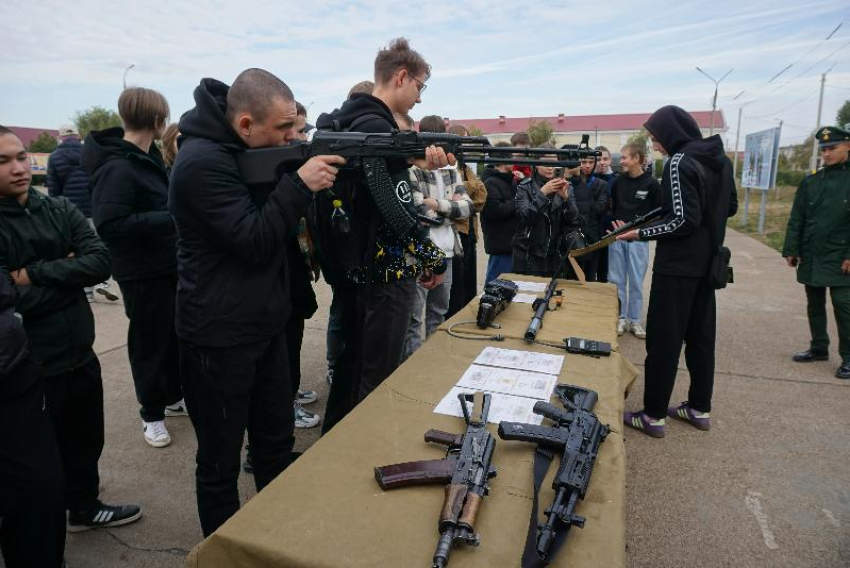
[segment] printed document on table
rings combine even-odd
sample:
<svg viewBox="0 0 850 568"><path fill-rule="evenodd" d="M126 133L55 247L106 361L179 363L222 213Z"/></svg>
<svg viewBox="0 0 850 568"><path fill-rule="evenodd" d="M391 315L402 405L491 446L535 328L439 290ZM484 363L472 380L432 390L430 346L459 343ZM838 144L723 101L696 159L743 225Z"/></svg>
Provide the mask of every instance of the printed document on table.
<svg viewBox="0 0 850 568"><path fill-rule="evenodd" d="M538 296L531 294L517 293L512 300L513 302L518 303L522 303L533 304L538 298Z"/></svg>
<svg viewBox="0 0 850 568"><path fill-rule="evenodd" d="M489 423L497 424L502 421L520 422L530 424L541 425L543 417L533 413L533 408L538 399L513 396L500 393L491 393L491 401L488 419ZM471 388L463 388L455 385L434 409L435 413L459 417L464 417L458 396L462 393L474 394L477 389ZM472 402L466 401L467 407L470 413L474 410Z"/></svg>
<svg viewBox="0 0 850 568"><path fill-rule="evenodd" d="M545 292L548 283L535 282L521 281L513 281L518 287L519 291L540 293Z"/></svg>
<svg viewBox="0 0 850 568"><path fill-rule="evenodd" d="M491 347L486 347L475 360L473 364L513 369L550 374L556 376L560 375L565 356L535 352L515 350Z"/></svg>
<svg viewBox="0 0 850 568"><path fill-rule="evenodd" d="M480 391L505 394L547 401L551 398L558 377L554 375L502 368L477 365L473 364L466 371L456 386Z"/></svg>

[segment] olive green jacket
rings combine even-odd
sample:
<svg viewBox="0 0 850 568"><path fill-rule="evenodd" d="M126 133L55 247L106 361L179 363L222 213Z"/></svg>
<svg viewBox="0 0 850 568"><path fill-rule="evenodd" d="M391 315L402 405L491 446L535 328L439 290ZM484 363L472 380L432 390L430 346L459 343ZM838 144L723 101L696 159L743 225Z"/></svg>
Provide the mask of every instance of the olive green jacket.
<svg viewBox="0 0 850 568"><path fill-rule="evenodd" d="M787 227L783 255L802 257L797 273L798 282L806 285L819 287L850 286L850 275L843 274L841 270L842 261L850 259L850 161L837 165L825 167L804 179L797 190Z"/></svg>

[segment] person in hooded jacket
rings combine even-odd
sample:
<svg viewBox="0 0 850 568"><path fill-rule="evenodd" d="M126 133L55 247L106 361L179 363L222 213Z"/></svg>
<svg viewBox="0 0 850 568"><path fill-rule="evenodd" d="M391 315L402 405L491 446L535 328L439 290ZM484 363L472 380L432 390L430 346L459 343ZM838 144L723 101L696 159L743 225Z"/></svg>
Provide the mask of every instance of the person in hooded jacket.
<svg viewBox="0 0 850 568"><path fill-rule="evenodd" d="M243 439L247 428L257 492L261 490L292 462L294 439L293 391L289 371L286 328L292 314L288 250L314 193L332 186L343 158L336 156L315 156L274 184L246 186L236 155L248 149L286 145L297 137L296 106L292 90L275 75L259 68L242 71L231 87L214 79L203 79L194 92L195 107L183 115L179 124L182 142L170 178L168 206L178 230L177 257L178 278L176 316L184 394L198 442L196 477L198 509L203 536L209 536L239 509L238 480Z"/></svg>
<svg viewBox="0 0 850 568"><path fill-rule="evenodd" d="M555 167L543 166L535 166L531 175L522 180L517 187L515 200L516 204L517 228L513 241L513 273L552 277L560 264L563 243L562 238L579 227L579 215L572 189L568 181L562 177L555 177ZM553 148L552 144L544 143L540 148Z"/></svg>
<svg viewBox="0 0 850 568"><path fill-rule="evenodd" d="M161 138L168 123L169 108L166 99L154 90L138 87L124 89L118 100L118 110L124 127L92 132L87 136L83 151L83 164L91 178L93 215L97 232L110 250L113 274L123 294L125 312L129 320L127 347L140 414L144 439L150 445L157 448L169 445L172 440L165 424L165 416L186 416L180 383L178 346L174 326L174 306L177 280L176 231L167 207L168 177L165 164L155 141Z"/></svg>
<svg viewBox="0 0 850 568"><path fill-rule="evenodd" d="M322 431L327 432L357 404L377 388L402 363L406 334L416 293L416 280L426 289L433 289L443 281L448 265L441 249L434 244L419 224L406 235L396 235L372 199L363 171L347 170L340 178L341 184L333 190L339 195L347 188L354 198L346 206L350 214L351 230L349 234L328 234L318 225L313 232L326 280L333 286L334 303L341 306L343 350L336 360ZM320 115L317 120L316 129L373 133L390 133L400 128L393 113L406 114L419 102L430 73L430 67L421 55L410 47L405 38L395 38L375 59L375 87L371 94L363 92L353 93L338 110ZM413 218L417 213L411 194L408 169L411 164L405 159L386 159L386 168L402 205ZM426 149L426 158L415 163L420 167L435 170L455 161L444 150L431 146ZM318 195L314 201L314 221L316 208L324 197Z"/></svg>
<svg viewBox="0 0 850 568"><path fill-rule="evenodd" d="M47 410L58 445L65 482L65 506L68 512L67 532L76 532L128 524L141 518L141 508L135 505L108 506L99 500L99 462L104 442L103 387L100 363L93 349L95 334L94 318L83 289L108 278L110 267L108 251L80 211L66 199L46 196L31 187L31 166L28 155L20 139L8 129L0 126L0 267L7 269L15 288L14 309L22 318L31 357L40 366L44 395L38 406ZM1 337L0 350L13 349L20 336L13 328L11 337ZM19 387L26 389L37 378L30 374ZM13 357L6 367L14 367L18 357ZM33 431L33 441L42 434ZM0 416L7 417L5 409L0 409ZM44 519L47 526L54 521Z"/></svg>
<svg viewBox="0 0 850 568"><path fill-rule="evenodd" d="M485 284L498 278L500 274L512 271L512 241L517 229L516 202L515 202L517 187L512 164L500 164L487 166L481 176L487 190L486 201L481 213L481 221L484 238L485 253L489 254ZM510 147L508 142L498 142L496 147Z"/></svg>
<svg viewBox="0 0 850 568"><path fill-rule="evenodd" d="M673 105L663 107L653 113L644 125L651 137L654 149L670 157L664 169L662 183L662 219L657 223L619 235L618 240L657 240L647 319L644 409L624 414L624 424L654 437L664 437L666 416L683 420L701 430L709 430L715 365L716 313L715 288L708 274L713 258L724 241L727 219L737 211L737 197L731 162L726 156L719 134L703 139L700 129L693 117L683 109ZM691 379L688 400L675 407L668 407L676 377L683 342L686 362Z"/></svg>

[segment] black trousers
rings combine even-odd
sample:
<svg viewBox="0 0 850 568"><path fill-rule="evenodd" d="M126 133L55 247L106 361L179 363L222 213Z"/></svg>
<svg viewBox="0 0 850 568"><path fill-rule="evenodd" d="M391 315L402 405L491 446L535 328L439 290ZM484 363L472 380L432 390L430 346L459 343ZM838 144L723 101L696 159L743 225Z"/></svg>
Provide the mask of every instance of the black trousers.
<svg viewBox="0 0 850 568"><path fill-rule="evenodd" d="M449 308L446 314L446 319L450 318L459 311L477 295L477 275L476 242L474 234L470 228L469 234L459 233L464 252L462 256L455 255L452 260L452 284L450 294Z"/></svg>
<svg viewBox="0 0 850 568"><path fill-rule="evenodd" d="M383 382L402 362L406 333L409 323L417 285L413 278L389 283L374 283L359 289L348 285L335 286L334 293L341 302L342 320L343 349L334 369L334 377L329 396L322 432L326 433L361 401Z"/></svg>
<svg viewBox="0 0 850 568"><path fill-rule="evenodd" d="M241 450L246 428L251 449L256 487L259 492L291 463L294 440L294 417L285 332L271 339L251 344L229 347L204 347L180 340L180 350L186 403L198 442L196 461L196 486L199 516L204 537L208 536L238 511L240 505L237 484L241 463Z"/></svg>
<svg viewBox="0 0 850 568"><path fill-rule="evenodd" d="M142 420L150 422L164 420L164 406L176 403L183 397L180 379L179 353L174 321L177 275L173 274L155 278L118 282L124 298L125 313L129 319L128 340L128 353L137 399L141 406L140 413Z"/></svg>
<svg viewBox="0 0 850 568"><path fill-rule="evenodd" d="M597 275L599 258L598 251L578 257L577 261L582 270L585 274L586 281L591 282L597 281Z"/></svg>
<svg viewBox="0 0 850 568"><path fill-rule="evenodd" d="M704 278L693 278L662 275L653 273L647 317L646 357L645 364L646 387L644 397L645 412L650 416L657 419L666 417L676 377L683 341L685 345L685 360L691 379L688 400L691 407L700 412L710 412L713 387L715 362L716 308L714 287Z"/></svg>
<svg viewBox="0 0 850 568"><path fill-rule="evenodd" d="M300 387L301 379L301 350L305 327L305 321L303 318L293 315L290 319L286 327L286 338L290 381L293 398L295 398Z"/></svg>
<svg viewBox="0 0 850 568"><path fill-rule="evenodd" d="M608 269L609 247L605 247L598 251L597 252L598 256L597 277L596 281L606 283L608 282Z"/></svg>
<svg viewBox="0 0 850 568"><path fill-rule="evenodd" d="M0 394L0 430L3 434L3 442L0 447L0 552L7 568L59 568L63 561L66 523L62 463L50 417L45 408L40 369L32 360L26 359L19 364L9 376L3 377L3 383L10 384L20 382L30 385L22 392ZM40 376L36 382L31 382L35 375Z"/></svg>
<svg viewBox="0 0 850 568"><path fill-rule="evenodd" d="M45 403L55 431L65 477L67 509L79 512L87 511L95 507L99 492L99 480L98 463L104 443L103 389L100 363L94 355L91 361L73 370L44 379Z"/></svg>

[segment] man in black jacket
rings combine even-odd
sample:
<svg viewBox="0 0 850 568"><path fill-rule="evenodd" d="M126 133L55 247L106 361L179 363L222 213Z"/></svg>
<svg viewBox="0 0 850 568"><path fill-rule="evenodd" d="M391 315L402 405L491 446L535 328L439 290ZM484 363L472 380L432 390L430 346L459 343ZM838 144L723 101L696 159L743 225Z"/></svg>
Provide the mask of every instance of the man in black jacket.
<svg viewBox="0 0 850 568"><path fill-rule="evenodd" d="M376 388L400 365L404 351L405 333L409 324L416 289L415 278L428 290L441 284L448 265L441 250L428 238L424 229L418 227L406 235L397 235L383 217L371 196L362 171L346 172L335 192L345 198L353 194L353 201L345 205L352 214L350 233L333 235L323 239L321 230L313 231L320 239L317 244L325 264L322 269L334 288L334 302L342 306L343 353L337 360L322 432L327 431ZM321 130L345 130L373 133L388 133L398 129L393 113L406 114L419 102L430 73L430 67L419 53L411 49L404 38L397 38L378 53L375 62L375 87L372 94L354 93L339 109L318 118L316 127ZM407 159L386 160L386 168L401 203L412 215L416 215L411 196ZM450 162L443 149L429 147L419 166L437 170ZM338 245L332 252L329 245Z"/></svg>
<svg viewBox="0 0 850 568"><path fill-rule="evenodd" d="M662 188L663 220L651 226L627 232L617 238L623 240L657 240L647 320L644 409L637 412L627 412L624 417L625 424L654 437L664 437L665 418L669 416L686 421L701 430L710 430L710 415L714 376L716 324L715 290L708 276L713 257L725 239L726 219L737 212L737 199L731 162L725 155L723 145L718 135L704 139L696 122L690 114L677 106L665 106L654 113L644 125L651 137L655 149L670 156L663 173ZM685 357L691 380L688 400L676 407L668 407L677 372L683 342L686 342Z"/></svg>
<svg viewBox="0 0 850 568"><path fill-rule="evenodd" d="M184 395L198 441L196 479L199 516L205 537L213 532L239 509L238 480L242 440L247 427L252 453L256 487L259 492L290 463L294 439L293 399L288 365L285 328L291 313L286 245L294 236L313 193L332 186L342 157L316 156L272 187L246 187L235 157L245 149L284 145L296 138L296 106L292 92L280 79L262 69L248 69L238 76L231 87L213 79L204 79L194 93L196 105L179 120L183 141L170 178L169 207L178 229L178 279L176 328L179 339Z"/></svg>
<svg viewBox="0 0 850 568"><path fill-rule="evenodd" d="M571 179L572 191L579 214L579 226L582 230L589 244L600 239L600 225L601 219L608 207L607 181L598 176L595 171L595 160L591 158L583 158L581 162L579 174ZM599 256L597 251L582 256L577 259L588 281L596 281Z"/></svg>
<svg viewBox="0 0 850 568"><path fill-rule="evenodd" d="M516 232L517 222L515 198L516 194L516 181L511 164L488 166L482 174L481 178L487 190L486 202L481 213L481 222L484 235L484 251L489 255L485 284L512 270L512 241ZM509 143L501 142L495 146L508 147Z"/></svg>
<svg viewBox="0 0 850 568"><path fill-rule="evenodd" d="M93 227L89 177L82 164L83 145L80 140L80 135L76 127L70 124L65 124L59 127L59 134L62 141L50 155L48 162L46 183L50 197L65 197L79 209ZM94 287L85 287L86 295L90 302L94 300L94 291L111 301L117 301L119 297L110 291L108 282L103 282Z"/></svg>
<svg viewBox="0 0 850 568"><path fill-rule="evenodd" d="M109 506L99 501L99 479L98 464L104 441L103 392L100 364L92 348L95 335L94 318L82 288L101 281L109 275L109 257L106 248L90 227L84 216L66 199L44 196L30 187L31 172L28 156L19 138L0 126L0 165L4 173L0 181L0 266L7 267L17 291L16 310L22 316L32 356L43 368L45 401L57 438L66 480L69 532L128 524L141 518L139 506ZM6 174L6 169L10 164L17 165Z"/></svg>

